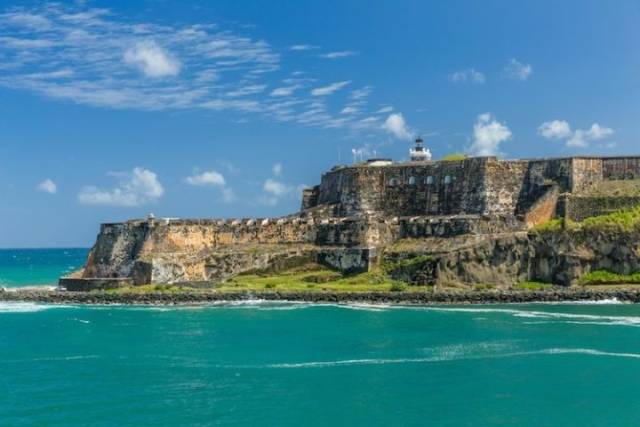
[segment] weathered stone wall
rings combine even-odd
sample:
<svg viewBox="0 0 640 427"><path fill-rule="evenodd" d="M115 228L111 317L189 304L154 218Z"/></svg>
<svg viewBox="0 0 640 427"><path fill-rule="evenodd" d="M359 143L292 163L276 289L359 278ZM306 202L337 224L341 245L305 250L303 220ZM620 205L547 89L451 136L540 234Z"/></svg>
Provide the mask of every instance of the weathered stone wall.
<svg viewBox="0 0 640 427"><path fill-rule="evenodd" d="M517 204L516 213L521 214L525 214L536 201L546 193L549 186L555 183L559 188L560 193L570 192L572 183L572 166L571 159L543 159L529 162L527 171L524 174L522 187Z"/></svg>
<svg viewBox="0 0 640 427"><path fill-rule="evenodd" d="M582 221L587 218L597 216L609 214L620 210L634 208L640 206L640 196L591 197L587 196L571 195L565 195L566 204L563 213L563 217L575 221Z"/></svg>
<svg viewBox="0 0 640 427"><path fill-rule="evenodd" d="M612 157L602 159L603 165L602 167L603 171L603 178L607 180L632 179L640 179L640 157Z"/></svg>
<svg viewBox="0 0 640 427"><path fill-rule="evenodd" d="M592 184L603 180L603 158L572 158L572 181L571 192L579 192L591 186Z"/></svg>
<svg viewBox="0 0 640 427"><path fill-rule="evenodd" d="M488 214L515 214L519 198L523 188L526 174L529 168L529 162L525 161L499 161L492 159L486 163L485 180L485 196L483 213Z"/></svg>
<svg viewBox="0 0 640 427"><path fill-rule="evenodd" d="M558 184L551 184L547 189L528 209L524 214L524 221L529 228L546 222L556 217L558 210L558 205L560 194Z"/></svg>

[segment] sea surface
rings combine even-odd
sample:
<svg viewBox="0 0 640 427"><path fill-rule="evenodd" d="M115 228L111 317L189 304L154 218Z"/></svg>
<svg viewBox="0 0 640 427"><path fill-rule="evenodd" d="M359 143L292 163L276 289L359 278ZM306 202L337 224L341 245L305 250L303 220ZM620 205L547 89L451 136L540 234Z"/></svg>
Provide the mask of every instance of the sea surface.
<svg viewBox="0 0 640 427"><path fill-rule="evenodd" d="M83 266L89 250L85 248L58 248L54 249L0 249L0 287L20 287L36 285L56 285L58 278Z"/></svg>
<svg viewBox="0 0 640 427"><path fill-rule="evenodd" d="M640 306L609 301L603 304L554 304L413 307L356 305L317 305L252 301L196 307L68 306L0 302L0 426L467 426L635 426L640 418Z"/></svg>

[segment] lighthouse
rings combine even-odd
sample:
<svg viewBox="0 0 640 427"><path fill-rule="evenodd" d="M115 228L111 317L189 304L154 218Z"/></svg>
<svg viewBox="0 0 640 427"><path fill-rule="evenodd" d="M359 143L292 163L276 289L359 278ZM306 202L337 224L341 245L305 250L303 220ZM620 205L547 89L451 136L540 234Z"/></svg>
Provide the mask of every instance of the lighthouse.
<svg viewBox="0 0 640 427"><path fill-rule="evenodd" d="M410 149L410 160L414 162L430 161L432 157L431 151L425 148L421 137L418 137L415 141L415 146Z"/></svg>

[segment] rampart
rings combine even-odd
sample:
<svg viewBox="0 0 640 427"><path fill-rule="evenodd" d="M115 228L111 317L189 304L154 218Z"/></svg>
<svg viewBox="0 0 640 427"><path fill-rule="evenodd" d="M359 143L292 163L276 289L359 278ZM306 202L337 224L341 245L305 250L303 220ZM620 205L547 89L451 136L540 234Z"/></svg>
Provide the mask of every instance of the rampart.
<svg viewBox="0 0 640 427"><path fill-rule="evenodd" d="M403 239L427 242L459 236L492 236L526 231L530 227L558 216L580 220L586 217L640 204L640 196L596 197L587 192L597 183L640 179L640 157L585 157L527 160L498 160L492 156L453 161L425 162L382 162L336 167L323 175L320 184L303 192L301 213L279 218L204 219L149 219L102 225L81 277L66 278L61 284L85 290L91 287L121 286L127 283L219 282L246 271L263 270L268 271L312 259L342 271L365 271L375 265L384 249Z"/></svg>

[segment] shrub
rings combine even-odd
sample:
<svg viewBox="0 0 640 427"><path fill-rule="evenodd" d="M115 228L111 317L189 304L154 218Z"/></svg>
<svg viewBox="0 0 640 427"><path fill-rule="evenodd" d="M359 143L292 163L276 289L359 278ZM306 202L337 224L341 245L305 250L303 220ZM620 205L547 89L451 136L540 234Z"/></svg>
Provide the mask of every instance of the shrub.
<svg viewBox="0 0 640 427"><path fill-rule="evenodd" d="M515 285L516 290L517 289L526 290L542 290L547 289L553 286L552 284L548 283L533 281L529 281L527 282L522 282Z"/></svg>
<svg viewBox="0 0 640 427"><path fill-rule="evenodd" d="M272 289L276 288L277 285L273 283L267 283L266 285L265 283L265 288L268 289Z"/></svg>
<svg viewBox="0 0 640 427"><path fill-rule="evenodd" d="M406 290L406 285L403 284L398 282L394 282L390 287L390 291L393 292L402 292Z"/></svg>
<svg viewBox="0 0 640 427"><path fill-rule="evenodd" d="M597 270L584 275L580 280L580 284L585 285L612 284L640 284L640 273L636 273L628 275L619 274L605 270Z"/></svg>

